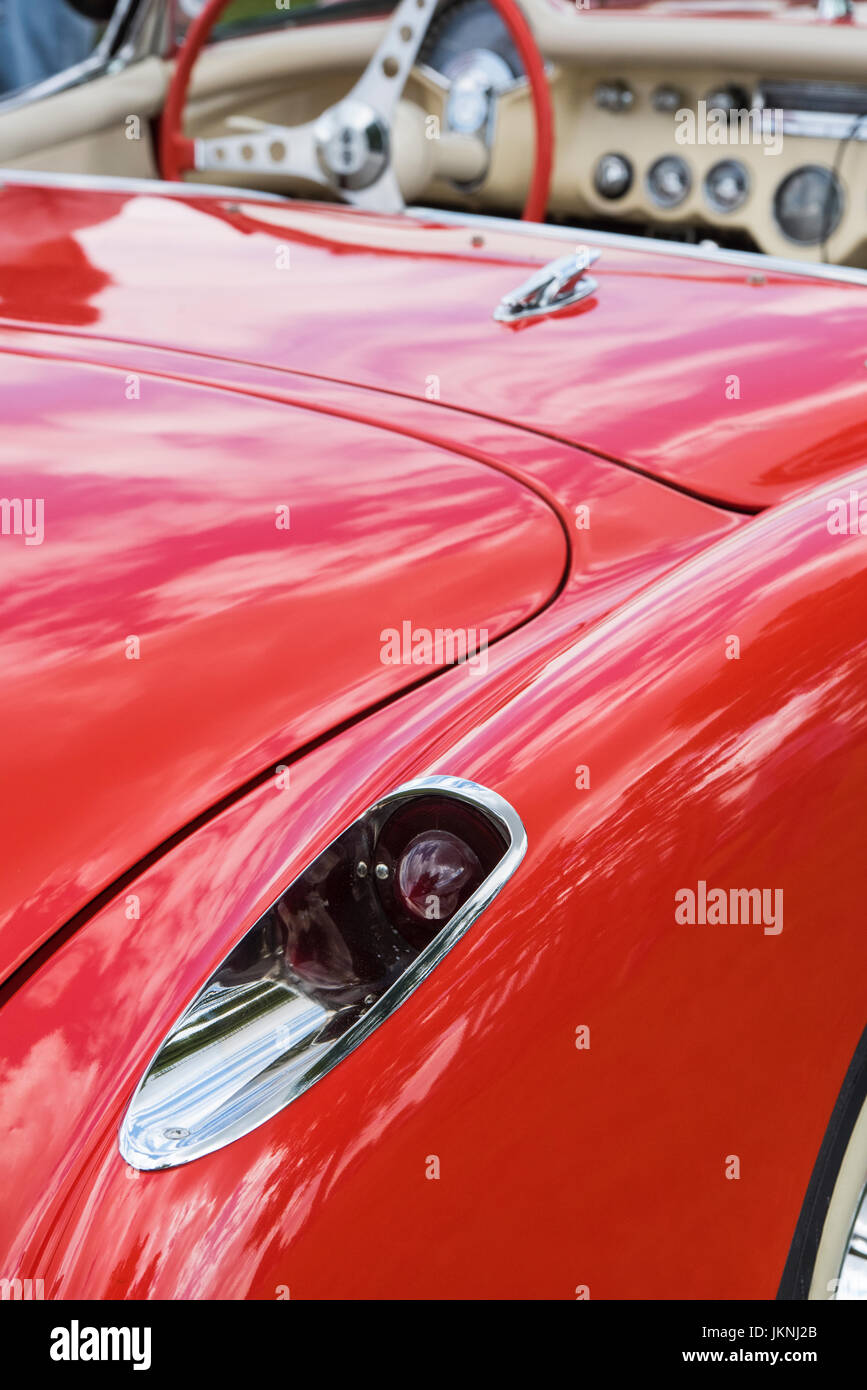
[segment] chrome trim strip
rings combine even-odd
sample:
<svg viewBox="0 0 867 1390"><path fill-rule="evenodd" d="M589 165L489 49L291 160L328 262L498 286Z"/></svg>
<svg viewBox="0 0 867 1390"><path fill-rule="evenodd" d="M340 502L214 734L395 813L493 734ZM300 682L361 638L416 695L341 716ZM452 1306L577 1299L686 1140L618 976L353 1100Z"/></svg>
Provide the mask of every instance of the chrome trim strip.
<svg viewBox="0 0 867 1390"><path fill-rule="evenodd" d="M126 192L132 194L193 198L204 196L228 198L237 203L263 202L287 205L288 200L278 195L229 185L177 182L154 179L59 172L34 171L0 167L0 189L7 184L14 184L75 189L85 191Z"/></svg>
<svg viewBox="0 0 867 1390"><path fill-rule="evenodd" d="M120 52L115 51L116 43L127 22L135 17L136 7L141 6L142 14L137 17L139 22L159 0L117 0L117 5L98 44L87 58L41 81L16 89L0 99L0 115L74 87L93 78L122 69L139 56L135 45L127 43Z"/></svg>
<svg viewBox="0 0 867 1390"><path fill-rule="evenodd" d="M782 120L782 134L805 138L814 138L863 142L867 141L867 118L861 119L853 114L783 109Z"/></svg>
<svg viewBox="0 0 867 1390"><path fill-rule="evenodd" d="M563 241L575 240L592 245L639 251L645 250L707 262L727 264L761 270L776 270L808 278L818 278L867 286L867 269L791 260L761 253L743 252L626 234L602 232L587 229L476 214L462 213L422 206L413 206L406 209L406 215L422 221L484 229L521 236L540 237Z"/></svg>
<svg viewBox="0 0 867 1390"><path fill-rule="evenodd" d="M275 1080L270 1092L265 1085L260 1099L229 1121L220 1132L181 1150L178 1139L170 1139L164 1150L143 1146L136 1126L137 1103L154 1065L169 1040L174 1037L237 945L237 941L163 1039L145 1069L124 1116L118 1139L120 1155L134 1168L147 1171L179 1166L222 1148L251 1131L281 1111L350 1054L416 990L489 905L519 866L527 850L527 837L521 819L510 804L493 791L467 779L438 774L419 777L396 788L371 805L356 821L373 817L399 803L434 791L477 808L496 824L507 840L507 847L495 868L431 943L411 962L405 971L355 1023L284 1090L280 1090L278 1064L274 1064ZM244 934L249 935L292 885L288 884ZM198 1085L206 1090L213 1066L204 1069ZM183 1095L184 1103L190 1104L191 1087ZM142 1108L145 1125L150 1111ZM327 853L328 845L316 857Z"/></svg>

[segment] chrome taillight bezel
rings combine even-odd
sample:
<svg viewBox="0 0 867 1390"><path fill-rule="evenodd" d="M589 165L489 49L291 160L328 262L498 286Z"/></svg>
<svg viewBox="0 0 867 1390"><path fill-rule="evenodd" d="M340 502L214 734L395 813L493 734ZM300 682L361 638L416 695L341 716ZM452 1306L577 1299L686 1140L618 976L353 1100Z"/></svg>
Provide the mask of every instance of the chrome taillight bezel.
<svg viewBox="0 0 867 1390"><path fill-rule="evenodd" d="M217 991L222 972L242 943L255 939L269 915L310 867L288 884L219 964L162 1041L145 1070L125 1114L119 1133L119 1151L128 1164L143 1171L179 1166L220 1149L274 1117L348 1056L412 994L494 899L522 861L528 845L523 825L516 811L494 791L466 779L443 775L429 775L407 782L374 803L310 862L315 865L352 829L365 823L384 824L401 803L433 796L464 802L496 829L504 844L502 856L475 890L383 993L338 1037L320 1048L305 1067L302 1053L292 1062L271 1061L260 1075L251 1076L231 1099L217 1107L199 1130L171 1122L173 1115L184 1119L196 1105L207 1106L209 1095L230 1084L231 1068L224 1057L222 1073L216 1044L189 1049L177 1074L177 1096L172 1096L172 1065L159 1062L179 1037L195 1035L196 1011L208 1013L202 1001Z"/></svg>

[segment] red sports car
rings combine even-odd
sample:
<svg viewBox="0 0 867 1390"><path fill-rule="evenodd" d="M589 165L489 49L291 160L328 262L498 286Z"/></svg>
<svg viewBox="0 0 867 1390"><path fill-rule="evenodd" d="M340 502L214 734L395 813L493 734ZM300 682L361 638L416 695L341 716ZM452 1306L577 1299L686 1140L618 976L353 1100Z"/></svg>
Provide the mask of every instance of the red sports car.
<svg viewBox="0 0 867 1390"><path fill-rule="evenodd" d="M867 757L867 305L864 131L807 134L760 119L747 155L677 141L675 110L726 115L760 63L767 111L788 83L852 127L854 71L867 53L867 24L798 7L741 15L531 4L402 0L387 21L353 6L225 26L221 0L182 9L123 0L84 65L0 102L0 259L3 872L0 882L0 1272L3 1296L55 1299L846 1299L867 1297L867 947L864 924Z"/></svg>

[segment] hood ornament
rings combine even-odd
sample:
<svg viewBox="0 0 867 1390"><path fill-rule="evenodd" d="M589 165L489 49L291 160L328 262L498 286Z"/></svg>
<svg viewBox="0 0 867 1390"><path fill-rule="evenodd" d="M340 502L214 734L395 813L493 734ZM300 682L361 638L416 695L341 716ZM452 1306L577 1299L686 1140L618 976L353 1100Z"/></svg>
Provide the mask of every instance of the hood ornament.
<svg viewBox="0 0 867 1390"><path fill-rule="evenodd" d="M560 257L543 266L514 290L502 298L493 315L495 320L510 323L548 314L577 303L593 294L598 287L596 280L586 274L587 269L599 258L601 252L581 245L576 251Z"/></svg>

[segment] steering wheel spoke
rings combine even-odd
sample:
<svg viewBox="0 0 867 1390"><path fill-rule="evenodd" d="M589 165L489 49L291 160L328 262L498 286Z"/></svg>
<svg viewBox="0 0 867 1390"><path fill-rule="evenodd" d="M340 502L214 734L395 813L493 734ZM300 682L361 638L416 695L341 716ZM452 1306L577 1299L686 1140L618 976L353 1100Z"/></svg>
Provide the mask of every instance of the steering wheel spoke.
<svg viewBox="0 0 867 1390"><path fill-rule="evenodd" d="M438 0L402 0L393 13L386 32L363 73L349 93L346 100L361 103L371 108L383 122L391 127L395 110L410 74L438 4Z"/></svg>
<svg viewBox="0 0 867 1390"><path fill-rule="evenodd" d="M290 127L237 118L232 123L236 128L246 126L245 133L208 138L198 138L193 141L193 162L195 170L213 173L237 173L286 176L305 180L323 187L329 184L317 155L316 123Z"/></svg>
<svg viewBox="0 0 867 1390"><path fill-rule="evenodd" d="M225 136L190 140L182 135L183 114L193 66L229 0L206 0L184 41L169 85L160 130L160 166L164 178L179 179L189 168L214 174L256 174L305 180L358 207L389 213L402 211L404 204L393 161L392 136L398 104L437 7L438 0L400 0L368 65L347 96L326 110L317 120L291 128L240 117L231 122L234 132ZM531 188L524 210L524 218L541 219L544 215L550 178L553 146L552 112L542 59L517 0L489 0L503 20L517 48L529 80L536 125L536 160Z"/></svg>

